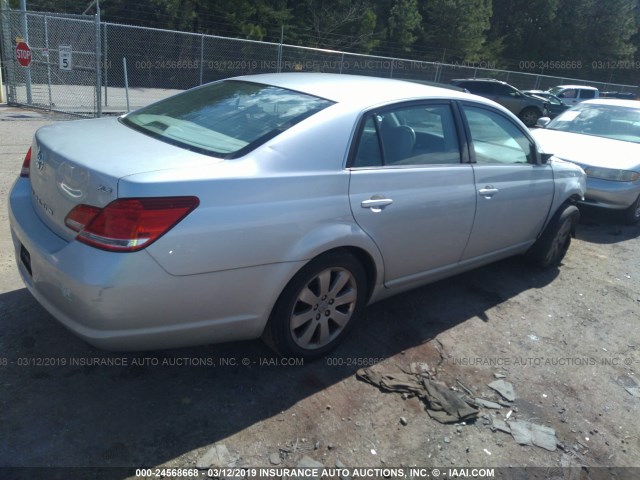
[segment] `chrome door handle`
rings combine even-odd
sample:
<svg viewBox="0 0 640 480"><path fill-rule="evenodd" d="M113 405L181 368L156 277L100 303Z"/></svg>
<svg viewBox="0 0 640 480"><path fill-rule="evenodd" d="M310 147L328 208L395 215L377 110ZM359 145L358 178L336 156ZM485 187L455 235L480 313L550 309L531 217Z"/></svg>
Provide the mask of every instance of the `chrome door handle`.
<svg viewBox="0 0 640 480"><path fill-rule="evenodd" d="M375 212L379 212L385 207L392 204L394 200L387 198L370 198L372 199L365 200L361 202L361 208L369 208Z"/></svg>
<svg viewBox="0 0 640 480"><path fill-rule="evenodd" d="M381 198L379 199L372 199L366 200L361 202L361 206L364 208L381 207L387 206L393 203L392 199L385 198Z"/></svg>
<svg viewBox="0 0 640 480"><path fill-rule="evenodd" d="M489 185L484 188L478 190L479 194L488 198L492 197L495 193L496 194L499 190L490 185Z"/></svg>

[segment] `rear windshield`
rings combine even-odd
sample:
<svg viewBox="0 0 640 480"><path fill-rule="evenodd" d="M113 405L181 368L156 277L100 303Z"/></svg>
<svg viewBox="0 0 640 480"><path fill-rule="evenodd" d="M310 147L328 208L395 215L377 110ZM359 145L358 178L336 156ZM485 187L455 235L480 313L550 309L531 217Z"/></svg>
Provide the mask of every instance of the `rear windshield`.
<svg viewBox="0 0 640 480"><path fill-rule="evenodd" d="M187 91L126 115L122 120L123 124L168 143L209 155L225 158L234 158L244 155L297 123L331 105L331 101L279 87L237 80L225 80Z"/></svg>

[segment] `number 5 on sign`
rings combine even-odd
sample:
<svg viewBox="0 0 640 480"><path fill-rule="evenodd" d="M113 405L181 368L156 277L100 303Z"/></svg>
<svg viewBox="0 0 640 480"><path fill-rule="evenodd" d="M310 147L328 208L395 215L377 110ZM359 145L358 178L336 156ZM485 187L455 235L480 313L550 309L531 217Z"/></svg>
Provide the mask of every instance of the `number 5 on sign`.
<svg viewBox="0 0 640 480"><path fill-rule="evenodd" d="M60 70L72 70L72 47L69 45L61 45L58 47L59 53L59 66Z"/></svg>

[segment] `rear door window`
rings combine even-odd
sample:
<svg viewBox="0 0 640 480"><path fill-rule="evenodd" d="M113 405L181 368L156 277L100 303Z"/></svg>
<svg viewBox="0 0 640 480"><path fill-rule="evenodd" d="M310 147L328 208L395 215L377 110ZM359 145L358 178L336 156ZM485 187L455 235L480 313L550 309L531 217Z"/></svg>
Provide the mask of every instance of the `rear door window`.
<svg viewBox="0 0 640 480"><path fill-rule="evenodd" d="M449 104L429 104L391 109L369 115L365 121L359 139L352 167L358 168L376 166L460 164L460 150L453 115Z"/></svg>
<svg viewBox="0 0 640 480"><path fill-rule="evenodd" d="M595 98L595 90L585 89L584 90L580 90L580 98L583 99L591 99Z"/></svg>

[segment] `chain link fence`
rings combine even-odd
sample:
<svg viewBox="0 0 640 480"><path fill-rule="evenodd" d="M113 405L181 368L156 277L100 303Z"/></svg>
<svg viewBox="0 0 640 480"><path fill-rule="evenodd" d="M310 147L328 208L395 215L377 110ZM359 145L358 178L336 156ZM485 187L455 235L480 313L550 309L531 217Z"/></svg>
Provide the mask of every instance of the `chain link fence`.
<svg viewBox="0 0 640 480"><path fill-rule="evenodd" d="M72 16L4 10L0 12L3 63L6 67L8 103L32 106L84 116L98 116L102 114L116 114L143 106L183 90L219 79L248 74L282 72L319 72L376 76L447 83L456 78L494 78L505 81L521 89L546 89L557 85L574 83L594 86L603 91L612 90L637 94L638 86L597 82L559 76L551 76L494 69L489 63L456 65L358 54L279 44L99 22L95 16ZM15 50L19 40L26 40L32 50L32 60L28 67L20 66L16 58ZM66 57L68 63L66 70L62 63Z"/></svg>
<svg viewBox="0 0 640 480"><path fill-rule="evenodd" d="M6 67L7 98L9 103L62 111L90 116L94 116L98 107L97 91L96 22L93 16L76 16L49 14L44 15L3 9L0 13L0 24L2 32L2 45L3 63ZM16 58L16 47L21 42L28 44L30 51L30 65L22 66ZM73 51L66 66L62 68L61 57L69 50Z"/></svg>

